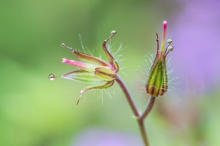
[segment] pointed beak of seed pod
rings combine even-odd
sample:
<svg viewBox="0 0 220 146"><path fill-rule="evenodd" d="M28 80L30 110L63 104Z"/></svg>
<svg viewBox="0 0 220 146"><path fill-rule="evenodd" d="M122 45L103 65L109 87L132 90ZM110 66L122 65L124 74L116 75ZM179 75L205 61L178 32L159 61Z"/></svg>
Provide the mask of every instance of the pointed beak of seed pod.
<svg viewBox="0 0 220 146"><path fill-rule="evenodd" d="M163 27L162 36L161 47L161 51L160 49L161 54L164 54L165 52L165 43L166 33L167 25L167 21L163 21Z"/></svg>

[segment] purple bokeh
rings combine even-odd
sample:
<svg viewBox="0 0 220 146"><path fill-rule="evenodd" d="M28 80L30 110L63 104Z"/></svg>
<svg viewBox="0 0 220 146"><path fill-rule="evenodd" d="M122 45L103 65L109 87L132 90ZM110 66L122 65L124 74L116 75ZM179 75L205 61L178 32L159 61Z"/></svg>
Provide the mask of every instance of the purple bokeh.
<svg viewBox="0 0 220 146"><path fill-rule="evenodd" d="M186 93L203 93L206 91L210 91L214 89L217 84L218 86L220 79L220 56L219 58L220 51L220 47L219 43L220 39L220 1L216 0L202 0L184 1L180 1L182 8L177 11L179 11L174 22L171 27L167 28L171 35L167 35L172 38L175 49L172 53L173 59L172 63L176 73L180 76L181 83L179 88Z"/></svg>
<svg viewBox="0 0 220 146"><path fill-rule="evenodd" d="M126 133L114 131L108 129L95 127L96 128L91 128L87 129L80 134L75 137L73 141L72 146L129 146L142 145L142 140L138 137L135 135L130 133Z"/></svg>

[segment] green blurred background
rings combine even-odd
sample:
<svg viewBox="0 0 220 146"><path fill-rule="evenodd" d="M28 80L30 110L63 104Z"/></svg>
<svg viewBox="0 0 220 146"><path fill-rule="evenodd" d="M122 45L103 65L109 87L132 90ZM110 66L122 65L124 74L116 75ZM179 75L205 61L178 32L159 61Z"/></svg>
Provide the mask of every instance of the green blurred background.
<svg viewBox="0 0 220 146"><path fill-rule="evenodd" d="M89 131L102 131L92 133L98 137L107 135L111 133L119 138L123 137L122 143L132 141L138 145L142 145L136 121L132 117L132 113L123 94L116 83L109 91L112 97L99 91L86 93L78 106L75 105L80 95L80 89L87 85L68 80L58 79L50 82L47 77L51 73L61 75L74 69L73 67L62 63L61 58L75 59L70 51L60 47L61 42L78 49L82 50L79 34L81 34L84 47L98 56L103 53L101 47L102 41L110 35L111 30L117 30L118 34L112 39L113 51L117 49L122 42L123 49L120 53L125 61L120 63L122 70L120 74L127 84L141 112L150 97L144 93L144 84L149 66L145 62L147 53L154 53L155 43L155 32L161 33L161 24L163 20L168 20L168 36L174 33L172 27L175 27L177 19L183 9L187 4L183 4L178 1L130 0L113 0L109 1L99 0L37 0L0 0L0 85L0 146L81 146L84 141L88 141L86 135ZM152 146L169 146L220 145L219 134L220 121L218 104L220 93L218 84L212 90L197 92L182 91L180 86L177 92L174 90L170 92L163 98L159 98L155 107L146 122L148 135ZM175 44L177 49L180 44ZM172 35L174 41L176 36ZM94 144L87 145L101 146Z"/></svg>

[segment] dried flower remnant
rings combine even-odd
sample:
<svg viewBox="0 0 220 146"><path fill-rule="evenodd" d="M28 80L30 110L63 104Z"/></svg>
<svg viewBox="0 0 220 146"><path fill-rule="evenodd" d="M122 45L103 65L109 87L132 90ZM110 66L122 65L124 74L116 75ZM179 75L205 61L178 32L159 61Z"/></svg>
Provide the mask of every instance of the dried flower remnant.
<svg viewBox="0 0 220 146"><path fill-rule="evenodd" d="M156 32L157 50L156 55L153 63L150 70L148 80L146 86L146 90L149 95L156 97L161 96L167 91L168 87L167 82L168 82L166 64L166 57L170 51L171 51L175 48L172 46L171 47L172 41L173 40L169 39L167 41L168 45L166 48L164 47L165 39L166 35L167 21L163 21L163 31L162 36L161 47L160 49L158 35Z"/></svg>
<svg viewBox="0 0 220 146"><path fill-rule="evenodd" d="M118 64L108 50L106 44L117 32L116 31L112 31L110 37L107 39L102 43L102 47L107 57L109 62L108 63L105 61L97 57L81 52L75 50L70 47L69 47L62 43L61 46L70 50L71 50L74 55L79 61L75 60L71 60L64 58L62 60L63 63L69 64L78 68L80 69L76 70L67 73L61 76L61 78L89 83L91 85L84 88L80 91L81 95L87 91L93 89L100 89L107 88L113 85L116 77L116 73L120 70ZM55 80L56 76L50 73L49 78L51 80Z"/></svg>

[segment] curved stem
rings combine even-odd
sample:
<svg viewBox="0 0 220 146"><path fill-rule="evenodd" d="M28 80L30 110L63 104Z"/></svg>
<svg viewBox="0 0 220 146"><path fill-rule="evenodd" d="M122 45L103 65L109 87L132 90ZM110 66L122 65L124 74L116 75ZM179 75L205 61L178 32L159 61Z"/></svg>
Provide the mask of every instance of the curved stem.
<svg viewBox="0 0 220 146"><path fill-rule="evenodd" d="M123 91L130 106L134 114L137 119L140 117L137 109L129 92L127 88L123 82L118 75L117 77L116 75L116 79L115 79L120 86Z"/></svg>
<svg viewBox="0 0 220 146"><path fill-rule="evenodd" d="M156 97L151 97L145 110L143 114L141 115L139 114L137 109L129 92L127 88L123 82L118 75L117 77L116 75L116 81L119 85L123 91L130 106L137 120L138 124L141 134L142 138L144 142L145 146L149 146L149 142L145 127L144 120L147 116L151 110L155 102Z"/></svg>
<svg viewBox="0 0 220 146"><path fill-rule="evenodd" d="M140 118L141 119L143 119L144 120L150 112L152 109L156 99L156 97L152 96L149 100L149 101L144 112Z"/></svg>
<svg viewBox="0 0 220 146"><path fill-rule="evenodd" d="M145 128L146 130L144 123L145 118L146 118L152 109L155 102L156 97L155 99L155 97L151 97L149 100L149 101L144 112L140 117L138 121L142 137L146 145L147 142L148 145L147 146L149 145L149 142L147 134Z"/></svg>

